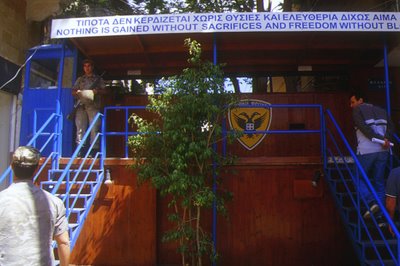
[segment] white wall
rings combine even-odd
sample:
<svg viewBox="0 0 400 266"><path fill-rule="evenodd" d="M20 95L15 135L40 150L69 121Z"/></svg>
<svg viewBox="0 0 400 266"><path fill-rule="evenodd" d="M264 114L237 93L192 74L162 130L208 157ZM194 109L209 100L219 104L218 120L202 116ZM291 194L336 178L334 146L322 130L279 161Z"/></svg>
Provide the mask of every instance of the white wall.
<svg viewBox="0 0 400 266"><path fill-rule="evenodd" d="M14 148L9 146L15 140L14 136L11 136L10 129L12 128L12 124L15 123L13 114L13 100L17 97L12 94L6 92L0 91L0 175L6 170L10 163L10 159L11 149ZM0 191L2 188L0 184Z"/></svg>
<svg viewBox="0 0 400 266"><path fill-rule="evenodd" d="M26 11L28 1L30 6L37 4L37 3L59 2L58 0L40 0L34 1L30 0L6 0L8 1L0 0L0 56L17 65L22 65L26 58L26 51L30 48L42 43L41 37L42 33L41 23L31 21L26 19L27 12ZM0 90L0 173L1 175L10 163L10 157L11 153L19 143L21 98Z"/></svg>

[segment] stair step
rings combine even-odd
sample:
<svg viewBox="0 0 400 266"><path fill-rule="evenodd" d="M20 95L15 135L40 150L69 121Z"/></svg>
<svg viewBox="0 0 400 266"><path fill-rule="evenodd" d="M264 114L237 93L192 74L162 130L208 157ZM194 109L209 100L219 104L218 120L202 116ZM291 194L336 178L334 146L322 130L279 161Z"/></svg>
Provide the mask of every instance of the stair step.
<svg viewBox="0 0 400 266"><path fill-rule="evenodd" d="M97 181L69 181L68 184L69 186L83 186L81 185L90 186L92 187L97 184ZM42 188L43 186L44 185L51 186L57 184L58 182L59 181L55 181L49 180L51 181L42 181L41 184ZM67 182L66 181L62 181L60 185L60 187L65 187L67 184Z"/></svg>
<svg viewBox="0 0 400 266"><path fill-rule="evenodd" d="M364 243L370 242L370 240L366 232L368 231L374 242L375 243L380 244L382 243L378 241L383 241L382 238L381 233L385 239L390 239L386 242L390 242L388 241L391 240L391 235L389 231L387 226L384 226L379 228L374 224L372 220L368 220L367 222L366 220L366 227L362 227L360 231L361 233L361 243L366 242ZM350 228L352 229L352 232L358 232L359 228L358 230L357 224L353 223L349 222L351 223L348 223Z"/></svg>
<svg viewBox="0 0 400 266"><path fill-rule="evenodd" d="M80 213L84 211L86 209L84 208L74 208L70 209L70 212L76 213Z"/></svg>
<svg viewBox="0 0 400 266"><path fill-rule="evenodd" d="M94 170L90 171L77 171L69 172L63 179L63 181L69 180L71 181L75 180L76 181L81 181L85 179L89 181L97 181L98 177L104 172L101 170ZM58 172L54 173L49 173L48 177L48 181L57 181L59 180L61 176L61 172Z"/></svg>
<svg viewBox="0 0 400 266"><path fill-rule="evenodd" d="M357 243L363 251L366 260L372 260L370 261L376 260L376 262L380 258L383 260L387 260L389 261L395 259L396 259L397 249L397 240L389 239L391 240L385 240L364 241L358 242L357 240Z"/></svg>
<svg viewBox="0 0 400 266"><path fill-rule="evenodd" d="M69 230L70 239L76 229L78 228L79 224L75 223L69 223L68 232Z"/></svg>
<svg viewBox="0 0 400 266"><path fill-rule="evenodd" d="M71 177L79 177L77 178L84 176L97 176L103 172L103 170L101 169L90 169L92 170L86 169L80 169L82 170L76 169L71 169L67 172L66 177L70 176ZM56 170L50 170L48 173L48 180L58 180L59 177L63 174L65 170L63 169L58 169Z"/></svg>
<svg viewBox="0 0 400 266"><path fill-rule="evenodd" d="M82 185L86 186L90 186L92 187L97 184L97 181L72 181L68 182L68 185L72 187L75 186L82 186ZM42 181L41 184L42 188L44 186L53 186L59 182L57 181L53 181L49 180L51 181ZM60 187L64 187L65 188L67 186L67 182L66 181L62 181L60 185Z"/></svg>
<svg viewBox="0 0 400 266"><path fill-rule="evenodd" d="M397 265L395 261L391 260L384 260L381 262L378 260L367 260L365 261L366 265L371 266L383 266L381 265L389 266L393 266L391 265L395 266Z"/></svg>
<svg viewBox="0 0 400 266"><path fill-rule="evenodd" d="M77 198L75 197L82 198L87 198L91 196L91 194L69 194L68 196L71 198ZM64 197L67 195L65 194L57 194L57 193L53 195L60 197Z"/></svg>
<svg viewBox="0 0 400 266"><path fill-rule="evenodd" d="M59 181L55 180L49 180L47 181L43 181L40 183L49 184L55 184ZM69 181L69 184L81 184L84 182L82 181ZM84 183L89 184L95 184L98 182L94 181L87 181ZM67 183L66 181L62 181L61 184L65 184Z"/></svg>
<svg viewBox="0 0 400 266"><path fill-rule="evenodd" d="M359 243L363 245L369 247L373 245L374 243L377 246L385 246L386 244L386 243L391 246L397 246L398 241L395 239L390 239L385 241L383 240L376 240L372 243L369 241L363 241Z"/></svg>
<svg viewBox="0 0 400 266"><path fill-rule="evenodd" d="M354 164L354 160L352 156L329 156L327 159L327 163L330 164L336 163L339 164L346 164L344 163L350 164Z"/></svg>
<svg viewBox="0 0 400 266"><path fill-rule="evenodd" d="M92 194L78 194L80 195L75 194L71 194L66 197L66 194L55 194L55 196L57 196L61 198L64 202L64 204L70 208L85 208ZM74 204L73 206L71 205ZM68 199L68 203L67 201Z"/></svg>
<svg viewBox="0 0 400 266"><path fill-rule="evenodd" d="M76 223L69 223L69 229L74 229L79 226L78 225L77 223Z"/></svg>
<svg viewBox="0 0 400 266"><path fill-rule="evenodd" d="M86 169L80 169L82 170L76 169L71 169L68 171L73 173L80 172L85 172L83 173L91 172L95 173L97 172L101 172L104 170L100 169L90 169L92 170ZM55 170L49 170L49 172L54 173L62 173L66 170L64 169L57 169Z"/></svg>

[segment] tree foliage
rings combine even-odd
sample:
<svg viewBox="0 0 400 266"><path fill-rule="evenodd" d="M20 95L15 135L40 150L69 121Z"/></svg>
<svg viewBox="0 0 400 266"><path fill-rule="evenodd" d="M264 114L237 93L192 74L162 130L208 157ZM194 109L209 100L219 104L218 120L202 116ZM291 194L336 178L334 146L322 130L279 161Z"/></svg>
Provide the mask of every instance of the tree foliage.
<svg viewBox="0 0 400 266"><path fill-rule="evenodd" d="M215 12L227 12L231 11L250 12L254 11L256 7L256 0L237 0L233 1L225 0L185 0L186 7L182 12L194 12L198 13Z"/></svg>
<svg viewBox="0 0 400 266"><path fill-rule="evenodd" d="M79 17L113 15L152 14L185 13L190 12L202 13L209 12L245 12L264 11L263 0L257 0L181 0L172 1L164 0L134 0L130 1L124 0L74 0L69 2L63 7L63 11L60 17L71 17L75 16Z"/></svg>
<svg viewBox="0 0 400 266"><path fill-rule="evenodd" d="M119 15L130 15L134 14L132 6L126 1L122 0L74 0L68 2L62 7L63 11L60 15L60 17L83 17L96 16Z"/></svg>
<svg viewBox="0 0 400 266"><path fill-rule="evenodd" d="M161 196L166 196L170 210L168 218L174 225L173 229L165 233L163 240L168 241L175 241L182 256L182 265L202 265L202 260L206 255L215 258L216 254L209 233L202 227L201 218L204 210L212 208L216 203L216 209L221 213L226 214L225 201L230 197L230 193L221 191L217 193L213 188L213 176L218 175L221 169L232 162L232 157L222 156L215 150L215 145L223 139L222 124L222 117L226 115L227 109L230 105L237 102L235 95L224 90L224 76L220 65L215 65L201 60L201 47L199 43L187 39L185 43L190 53L189 61L192 67L186 69L179 75L160 82L155 95L149 95L148 111L156 115L157 119L150 121L146 120L135 114L131 115L131 120L137 127L139 134L129 138L129 145L132 149L135 160L134 166L138 171L138 178L141 183L150 180Z"/></svg>

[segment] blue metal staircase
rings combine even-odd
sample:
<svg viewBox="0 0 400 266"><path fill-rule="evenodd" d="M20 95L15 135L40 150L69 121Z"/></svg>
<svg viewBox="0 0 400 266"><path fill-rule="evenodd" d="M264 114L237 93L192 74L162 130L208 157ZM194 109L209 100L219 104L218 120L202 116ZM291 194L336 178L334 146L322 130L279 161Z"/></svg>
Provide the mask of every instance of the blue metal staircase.
<svg viewBox="0 0 400 266"><path fill-rule="evenodd" d="M400 265L400 259L399 232L385 208L385 203L380 202L377 195L355 155L337 123L334 118L331 112L327 109L325 126L326 138L324 167L325 177L329 186L349 237L358 256L361 265ZM369 189L374 196L382 212L381 218L374 214L368 219L363 218L364 212L369 209L366 200L358 192L359 183L361 179L364 179ZM390 234L388 226L393 227L394 237ZM388 172L391 168L392 167L388 167Z"/></svg>
<svg viewBox="0 0 400 266"><path fill-rule="evenodd" d="M62 199L66 207L66 213L69 223L69 233L71 240L71 249L75 246L77 239L92 205L96 195L103 182L104 172L102 169L95 169L92 167L95 161L92 159L87 163L88 167L85 169L71 169L67 171L62 169L58 170L49 170L49 179L40 183L41 188L48 190ZM63 179L63 173L67 173Z"/></svg>
<svg viewBox="0 0 400 266"><path fill-rule="evenodd" d="M91 130L97 122L102 119L103 115L98 113L88 128L81 142L76 149L66 165L62 167L59 164L57 168L52 167L48 172L48 176L47 180L41 182L41 187L56 195L62 199L66 208L66 215L69 221L71 246L71 251L75 245L91 207L104 179L104 155L99 151L93 158L89 158L95 142L101 139L102 133L98 133L95 139L87 150L84 158L77 158L77 156L83 148L84 143L88 140Z"/></svg>

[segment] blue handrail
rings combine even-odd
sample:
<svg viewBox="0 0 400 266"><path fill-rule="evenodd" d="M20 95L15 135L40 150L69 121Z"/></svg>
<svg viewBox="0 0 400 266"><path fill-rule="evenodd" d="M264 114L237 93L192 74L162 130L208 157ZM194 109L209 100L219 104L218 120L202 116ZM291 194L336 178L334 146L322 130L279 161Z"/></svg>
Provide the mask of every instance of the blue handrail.
<svg viewBox="0 0 400 266"><path fill-rule="evenodd" d="M102 129L102 133L104 137L104 144L107 137L118 136L123 136L126 144L128 141L128 137L134 135L141 134L140 132L129 130L129 112L133 110L146 110L147 106L110 106L104 108L104 123ZM320 118L320 123L317 129L292 130L264 130L242 131L243 134L320 134L321 148L321 156L324 155L322 146L325 141L323 126L323 110L322 105L316 104L269 104L257 103L257 107L274 108L284 108L293 109L297 108L300 109L309 108L318 110L318 114ZM110 114L108 113L112 110L116 110L119 111L124 112L124 118L125 120L124 129L119 131L107 131L107 121ZM244 104L240 103L234 107L249 108L254 108L255 104ZM231 134L234 131L228 130L225 126L225 122L223 122L223 135ZM124 156L126 159L129 156L128 151L128 145L125 145ZM103 144L103 155L107 158L106 146L107 145ZM226 141L222 142L223 148L223 154L226 154ZM224 137L225 141L227 139Z"/></svg>
<svg viewBox="0 0 400 266"><path fill-rule="evenodd" d="M355 240L360 243L367 242L374 252L376 257L383 266L384 262L382 256L382 246L380 250L376 243L377 236L383 244L385 251L397 265L399 265L400 259L400 247L398 241L400 237L399 231L386 210L384 203L381 202L367 175L361 165L357 157L332 114L330 110L326 110L327 117L333 128L338 135L340 140L344 145L346 153L350 155L354 164L354 168L352 169L345 160L344 152L342 152L331 130L327 130L327 136L329 136L334 147L327 147L327 152L333 160L334 169L338 171L341 180L344 185L351 204L357 212L357 229L355 237ZM357 189L361 180L364 182L373 196L381 211L385 221L392 229L394 234L393 238L397 239L397 250L392 249L386 235L379 226L378 221L372 214L371 219L375 229L370 228L365 220L362 216L362 210L370 209L364 197L359 192L359 188L354 195L350 186L353 183ZM351 177L351 183L346 182L346 174ZM336 158L337 153L338 157L345 163L339 163ZM362 239L362 232L364 232L367 239ZM361 260L365 254L360 251ZM328 165L324 168L329 171ZM345 168L339 166L344 164Z"/></svg>
<svg viewBox="0 0 400 266"><path fill-rule="evenodd" d="M65 184L65 193L60 196L64 203L66 208L66 217L69 218L73 210L78 203L78 200L82 195L84 187L89 184L89 175L93 172L95 172L97 176L96 181L90 196L88 198L83 211L78 217L76 228L71 229L70 241L72 250L78 238L84 222L89 212L90 208L101 185L104 179L104 158L105 160L104 152L97 152L87 166L86 162L89 160L89 154L91 154L94 146L97 141L104 142L104 138L102 133L97 133L94 140L91 141L91 144L86 152L85 156L81 159L77 169L72 169L78 154L81 150L85 142L89 139L90 133L93 128L99 121L104 124L103 114L97 113L92 122L87 129L80 143L75 150L70 159L61 173L51 190L51 194L56 194L62 184ZM99 158L100 169L93 169ZM76 188L72 202L70 202L72 194L71 189ZM82 172L86 175L78 182L78 177ZM70 173L75 173L71 180Z"/></svg>
<svg viewBox="0 0 400 266"><path fill-rule="evenodd" d="M48 137L44 144L40 147L36 147L36 141L38 137L42 135L44 131L50 123L54 120L55 123L58 123L61 116L54 113L53 112L50 116L40 128L36 133L35 130L33 136L30 140L26 145L35 147L42 151L47 147L52 140L56 141L57 134L53 133L52 134L48 134ZM0 177L0 184L2 184L5 180L8 175L9 178L9 184L13 183L12 182L12 178L13 178L11 166L10 165ZM35 181L40 174L43 169L43 166L37 172L34 178ZM47 158L46 162L52 158L55 154L53 153Z"/></svg>
<svg viewBox="0 0 400 266"><path fill-rule="evenodd" d="M74 162L75 159L82 148L84 144L89 137L91 131L97 122L101 120L101 117L103 117L103 114L99 113L97 113L92 122L86 131L82 139L82 140L72 155L63 172L59 178L58 177L58 181L53 188L51 192L53 194L55 194L64 180L71 167ZM96 141L92 141L92 145L89 148L86 154L81 163L80 169L83 169L82 168L90 153L92 149L95 142ZM99 159L104 160L104 156L101 156ZM96 140L100 134L99 132L96 137ZM99 155L96 155L96 159L97 157Z"/></svg>
<svg viewBox="0 0 400 266"><path fill-rule="evenodd" d="M106 147L105 142L106 144L106 138L109 136L123 136L125 141L125 144L128 142L128 137L134 135L139 134L138 132L129 130L129 111L132 110L146 110L147 106L110 106L104 108L104 122L102 128L102 133L104 137L103 139L104 143L102 145L103 156L107 157ZM124 113L124 117L125 121L124 126L124 130L122 131L106 131L107 127L107 119L111 110L123 111ZM128 153L128 145L125 145L124 148L124 158L128 158L129 154Z"/></svg>

